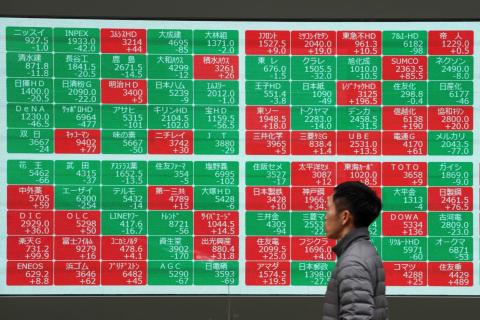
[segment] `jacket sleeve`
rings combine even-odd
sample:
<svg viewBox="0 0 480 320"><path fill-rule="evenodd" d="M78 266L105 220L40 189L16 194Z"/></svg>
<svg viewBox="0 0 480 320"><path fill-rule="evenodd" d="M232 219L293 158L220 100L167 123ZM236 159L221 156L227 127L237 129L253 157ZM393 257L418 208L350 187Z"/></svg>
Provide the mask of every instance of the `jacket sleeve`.
<svg viewBox="0 0 480 320"><path fill-rule="evenodd" d="M339 270L337 279L338 283L339 301L339 320L366 320L373 319L374 313L374 290L370 274L365 266L360 262L354 259L349 259L349 261L345 261L341 269Z"/></svg>

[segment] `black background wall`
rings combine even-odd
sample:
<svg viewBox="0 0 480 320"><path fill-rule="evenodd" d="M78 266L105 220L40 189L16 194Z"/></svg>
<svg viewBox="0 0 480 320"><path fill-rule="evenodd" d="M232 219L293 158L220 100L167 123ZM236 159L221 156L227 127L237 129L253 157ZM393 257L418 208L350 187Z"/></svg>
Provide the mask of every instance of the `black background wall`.
<svg viewBox="0 0 480 320"><path fill-rule="evenodd" d="M301 20L338 19L363 19L367 20L378 19L472 19L480 18L480 2L476 0L1 0L0 5L0 14L6 15L29 16L46 16L99 17L110 18L114 17L137 18L179 18L202 19L216 18L231 19L297 19Z"/></svg>
<svg viewBox="0 0 480 320"><path fill-rule="evenodd" d="M154 19L170 18L175 19L220 19L305 20L338 19L373 20L430 19L443 20L480 19L480 1L475 0L320 0L175 0L62 0L0 0L0 16L83 17ZM257 320L302 320L319 319L322 311L323 298L319 296L117 296L44 296L36 297L0 296L0 320L52 320L63 319L141 320L145 319L180 320L236 320L240 319ZM390 319L421 319L478 319L480 307L480 297L445 297L440 290L437 296L390 297Z"/></svg>

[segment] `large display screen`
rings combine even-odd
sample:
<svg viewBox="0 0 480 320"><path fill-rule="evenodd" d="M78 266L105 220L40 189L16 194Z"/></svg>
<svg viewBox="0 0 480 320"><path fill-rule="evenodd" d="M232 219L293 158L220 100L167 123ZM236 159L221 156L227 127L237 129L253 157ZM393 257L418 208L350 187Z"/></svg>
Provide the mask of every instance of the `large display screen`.
<svg viewBox="0 0 480 320"><path fill-rule="evenodd" d="M323 294L337 259L332 249L336 241L325 238L324 221L327 198L338 183L349 180L361 181L372 187L383 200L383 212L370 227L371 240L384 261L388 295L479 295L479 183L478 62L480 22L298 22L89 20L0 18L0 294Z"/></svg>

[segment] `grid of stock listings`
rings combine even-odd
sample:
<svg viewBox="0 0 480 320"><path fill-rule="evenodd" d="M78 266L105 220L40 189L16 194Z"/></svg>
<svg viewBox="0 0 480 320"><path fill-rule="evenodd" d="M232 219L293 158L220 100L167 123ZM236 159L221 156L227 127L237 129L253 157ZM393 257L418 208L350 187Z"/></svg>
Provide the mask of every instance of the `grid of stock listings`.
<svg viewBox="0 0 480 320"><path fill-rule="evenodd" d="M0 294L98 293L253 294L323 294L337 259L331 248L336 242L325 237L324 221L327 199L337 184L349 180L361 181L372 187L383 200L383 213L370 227L371 240L384 261L388 294L479 294L479 162L477 113L478 43L480 22L352 23L58 20L0 18L0 81L2 85L0 123L0 197Z"/></svg>

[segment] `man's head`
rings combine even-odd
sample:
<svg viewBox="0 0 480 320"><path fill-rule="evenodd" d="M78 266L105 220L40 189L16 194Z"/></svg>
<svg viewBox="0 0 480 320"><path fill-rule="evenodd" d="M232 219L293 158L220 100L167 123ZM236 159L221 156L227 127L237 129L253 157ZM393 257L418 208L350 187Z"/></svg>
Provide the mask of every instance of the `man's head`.
<svg viewBox="0 0 480 320"><path fill-rule="evenodd" d="M327 212L325 218L325 231L328 238L337 239L341 239L351 230L355 228L368 227L378 216L382 208L381 201L374 191L364 184L360 182L349 181L340 184L336 186L332 195L328 197L328 201Z"/></svg>

